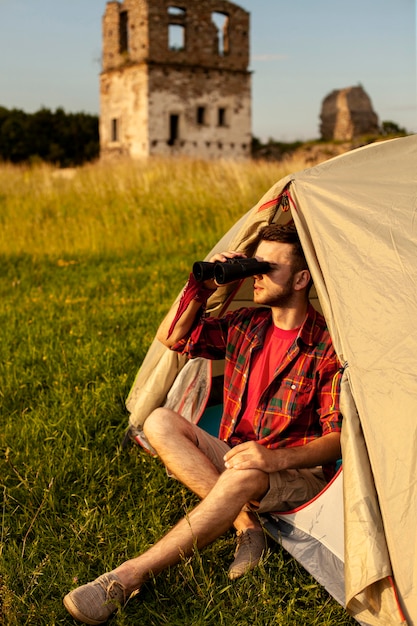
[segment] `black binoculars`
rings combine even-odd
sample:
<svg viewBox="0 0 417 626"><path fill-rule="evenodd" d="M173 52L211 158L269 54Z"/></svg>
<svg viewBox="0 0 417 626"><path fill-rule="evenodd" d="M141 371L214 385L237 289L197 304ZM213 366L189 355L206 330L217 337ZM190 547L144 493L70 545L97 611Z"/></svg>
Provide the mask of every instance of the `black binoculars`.
<svg viewBox="0 0 417 626"><path fill-rule="evenodd" d="M201 261L194 263L192 271L195 279L200 282L214 278L215 282L220 285L226 284L238 280L258 274L264 274L269 272L272 268L271 264L265 261L259 261L254 258L239 258L237 257L224 262L215 261L214 263Z"/></svg>

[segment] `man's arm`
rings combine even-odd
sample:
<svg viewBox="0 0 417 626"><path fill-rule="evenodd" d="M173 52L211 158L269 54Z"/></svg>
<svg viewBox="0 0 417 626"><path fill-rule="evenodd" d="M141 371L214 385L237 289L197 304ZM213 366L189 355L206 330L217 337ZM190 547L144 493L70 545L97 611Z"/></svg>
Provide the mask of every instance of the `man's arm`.
<svg viewBox="0 0 417 626"><path fill-rule="evenodd" d="M335 462L341 457L340 432L331 432L301 446L287 448L269 449L253 441L240 444L230 450L224 457L226 468L242 470L247 469L258 469L268 473L290 469L310 468Z"/></svg>
<svg viewBox="0 0 417 626"><path fill-rule="evenodd" d="M170 333L171 327L178 313L179 303L174 304L161 324L156 334L157 339L170 349L178 341L186 336L190 330L202 306L202 302L192 299L180 317L176 320L175 324Z"/></svg>
<svg viewBox="0 0 417 626"><path fill-rule="evenodd" d="M193 277L190 277L180 300L172 306L170 310L158 329L156 335L157 339L169 348L188 335L201 309L205 304L209 295L216 290L218 286L214 280L208 280L203 283L197 283ZM209 261L213 263L217 261L224 262L235 257L243 257L246 255L233 251L215 254Z"/></svg>

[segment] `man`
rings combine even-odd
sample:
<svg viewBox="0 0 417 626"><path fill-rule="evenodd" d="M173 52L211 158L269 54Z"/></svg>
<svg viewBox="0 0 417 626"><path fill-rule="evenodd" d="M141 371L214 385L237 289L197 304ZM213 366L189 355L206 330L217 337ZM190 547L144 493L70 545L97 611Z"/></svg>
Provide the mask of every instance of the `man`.
<svg viewBox="0 0 417 626"><path fill-rule="evenodd" d="M224 408L219 437L213 437L166 407L155 410L144 423L145 435L168 469L182 482L201 498L201 502L158 542L143 554L125 562L116 569L69 593L63 601L67 609L75 618L89 624L101 624L152 576L177 563L184 557L214 541L233 526L237 531L238 543L234 561L228 570L231 579L237 578L258 564L265 549L265 541L258 514L263 512L290 509L311 499L322 489L334 471L334 463L340 456L341 416L339 412L337 385L339 366L323 317L314 310L308 299L311 278L295 227L270 225L260 231L256 259L269 262L271 269L268 273L254 276L254 302L262 307L247 308L226 314L224 318L210 318L203 315L207 298L218 287L213 279L200 285L191 275L178 306L174 306L160 326L157 337L168 347L191 357L202 356L212 359L225 359ZM223 262L243 254L236 252L226 252L215 256L210 260Z"/></svg>

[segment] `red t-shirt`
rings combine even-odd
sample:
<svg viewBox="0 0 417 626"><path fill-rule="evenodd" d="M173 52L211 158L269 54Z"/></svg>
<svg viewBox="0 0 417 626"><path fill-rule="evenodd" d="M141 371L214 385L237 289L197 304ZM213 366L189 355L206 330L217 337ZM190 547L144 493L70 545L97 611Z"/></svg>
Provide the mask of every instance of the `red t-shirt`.
<svg viewBox="0 0 417 626"><path fill-rule="evenodd" d="M259 438L254 430L254 415L263 391L267 388L272 379L277 368L284 359L289 349L298 335L299 328L288 330L284 330L277 327L272 323L267 330L263 347L253 355L244 401L244 408L235 430L234 435L243 441L256 440Z"/></svg>

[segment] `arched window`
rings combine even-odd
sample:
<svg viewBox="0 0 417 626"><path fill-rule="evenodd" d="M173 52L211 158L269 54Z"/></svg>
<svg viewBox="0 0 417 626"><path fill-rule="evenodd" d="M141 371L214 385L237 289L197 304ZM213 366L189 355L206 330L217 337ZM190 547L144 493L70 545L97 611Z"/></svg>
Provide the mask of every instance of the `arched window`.
<svg viewBox="0 0 417 626"><path fill-rule="evenodd" d="M219 12L212 12L212 20L216 27L218 31L218 47L217 51L220 56L225 56L230 52L229 43L229 18L228 14Z"/></svg>
<svg viewBox="0 0 417 626"><path fill-rule="evenodd" d="M185 50L185 24L186 10L175 6L168 6L168 16L169 20L168 27L168 44L169 50Z"/></svg>

